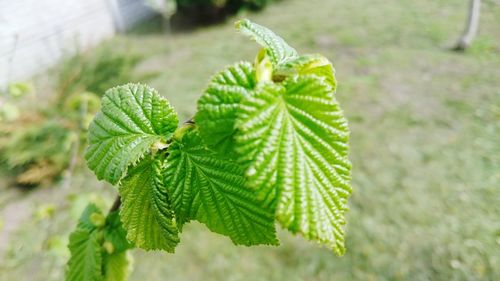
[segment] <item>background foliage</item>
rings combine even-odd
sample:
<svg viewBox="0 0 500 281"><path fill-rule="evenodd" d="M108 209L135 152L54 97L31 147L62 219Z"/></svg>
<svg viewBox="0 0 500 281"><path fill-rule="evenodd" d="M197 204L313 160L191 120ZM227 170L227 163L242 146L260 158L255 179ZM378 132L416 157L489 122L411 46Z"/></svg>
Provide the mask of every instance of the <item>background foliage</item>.
<svg viewBox="0 0 500 281"><path fill-rule="evenodd" d="M14 117L5 119L0 125L0 163L10 170L15 182L20 185L29 186L47 185L60 178L65 170L73 170L75 165L80 164L80 156L87 139L86 133L89 122L100 106L100 96L111 86L132 81L145 81L155 76L155 72L133 73L133 69L140 61L140 55L124 51L120 52L108 47L104 47L92 53L80 53L66 59L58 66L52 70L54 78L53 93L36 93L40 96L35 96L34 90L25 85L19 84L14 88L10 86L8 94L15 97L18 102L32 98L41 99L50 94L49 102L42 102L21 108L22 104L16 105L12 101L8 104L15 108L16 112Z"/></svg>

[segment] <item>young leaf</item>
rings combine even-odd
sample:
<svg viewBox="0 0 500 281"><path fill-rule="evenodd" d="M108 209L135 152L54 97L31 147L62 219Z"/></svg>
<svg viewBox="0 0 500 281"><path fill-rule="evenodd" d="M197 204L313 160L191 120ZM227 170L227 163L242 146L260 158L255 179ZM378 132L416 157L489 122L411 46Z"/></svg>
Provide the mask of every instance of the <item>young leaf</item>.
<svg viewBox="0 0 500 281"><path fill-rule="evenodd" d="M103 216L102 212L95 204L91 203L86 206L86 207L83 212L78 221L77 229L84 229L89 231L89 232L95 229L96 227L95 222L92 222L91 216L96 215Z"/></svg>
<svg viewBox="0 0 500 281"><path fill-rule="evenodd" d="M243 34L250 37L267 50L267 52L274 66L278 66L283 64L289 60L294 58L298 56L297 51L287 44L283 39L267 28L252 22L247 19L243 19L236 23L236 29Z"/></svg>
<svg viewBox="0 0 500 281"><path fill-rule="evenodd" d="M102 281L102 274L101 270L102 256L101 245L98 238L98 231L91 231L84 229L77 228L70 236L69 241L69 248L71 255L71 257L68 263L68 270L66 274L66 281Z"/></svg>
<svg viewBox="0 0 500 281"><path fill-rule="evenodd" d="M327 83L332 87L333 91L336 89L336 81L334 75L335 72L332 65L328 59L321 55L317 54L312 54L306 55L299 56L294 59L288 61L275 71L275 76L280 76L287 77L296 74L302 75L309 74L314 74L321 77L324 77Z"/></svg>
<svg viewBox="0 0 500 281"><path fill-rule="evenodd" d="M125 251L133 246L126 238L127 233L123 227L120 218L118 211L114 211L109 214L106 219L106 226L104 229L104 238L105 242L111 243L113 251L113 253L117 253Z"/></svg>
<svg viewBox="0 0 500 281"><path fill-rule="evenodd" d="M250 97L243 100L236 125L238 129L236 136L240 158L247 168L246 173L251 185L261 190L260 193L277 192L277 208L276 215L281 224L294 233L302 233L307 239L319 241L327 245L340 255L344 252L343 226L347 200L351 192L350 181L350 163L347 157L349 132L346 121L333 95L331 87L322 78L312 75L306 76L294 76L284 81L283 85L263 85Z"/></svg>
<svg viewBox="0 0 500 281"><path fill-rule="evenodd" d="M169 154L165 170L165 180L171 194L173 206L180 225L192 219L202 222L212 231L229 236L235 244L251 245L260 244L278 244L275 232L273 211L263 208L262 203L257 200L253 191L245 187L245 180L243 176L243 170L236 164L219 156L214 152L206 148L202 142L195 125L186 125L180 129L168 150Z"/></svg>
<svg viewBox="0 0 500 281"><path fill-rule="evenodd" d="M104 272L104 281L124 281L128 280L128 278L132 270L132 261L133 261L132 257L128 251L121 252L115 253L109 255L105 255L104 258L103 270Z"/></svg>
<svg viewBox="0 0 500 281"><path fill-rule="evenodd" d="M148 250L162 249L172 253L179 241L177 228L166 191L160 171L161 167L161 161L157 159L145 158L138 165L131 167L127 175L121 182L119 189L122 202L120 211L120 215L123 225L127 232L127 239L132 242L138 247Z"/></svg>
<svg viewBox="0 0 500 281"><path fill-rule="evenodd" d="M240 62L222 71L213 77L205 92L198 102L198 111L195 117L195 121L199 128L199 132L206 144L223 155L231 156L234 152L234 144L233 140L234 130L234 121L236 117L237 108L242 98L248 95L251 90L255 87L255 73L251 64L247 62Z"/></svg>
<svg viewBox="0 0 500 281"><path fill-rule="evenodd" d="M102 100L102 108L90 125L89 130L89 146L85 155L89 168L94 171L98 179L104 179L114 185L125 176L127 168L141 159L144 155L154 144L164 142L170 138L178 124L177 115L166 99L162 98L155 90L147 86L139 84L128 84L108 90Z"/></svg>
<svg viewBox="0 0 500 281"><path fill-rule="evenodd" d="M255 80L259 83L264 83L273 81L273 73L274 69L273 64L265 48L262 48L258 53L254 60L255 76Z"/></svg>

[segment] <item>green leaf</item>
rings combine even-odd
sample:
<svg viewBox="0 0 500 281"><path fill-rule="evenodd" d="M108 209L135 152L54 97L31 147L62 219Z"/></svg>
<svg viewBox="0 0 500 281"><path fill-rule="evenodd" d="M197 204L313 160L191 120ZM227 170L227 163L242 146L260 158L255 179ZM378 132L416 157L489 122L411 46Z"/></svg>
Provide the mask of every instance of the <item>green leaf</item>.
<svg viewBox="0 0 500 281"><path fill-rule="evenodd" d="M177 115L166 99L162 98L155 90L147 86L139 84L128 84L108 90L102 100L102 108L90 125L89 130L89 146L85 155L89 168L94 171L98 179L104 179L114 185L126 175L126 171L129 166L137 162L157 143L166 142L172 135L178 124Z"/></svg>
<svg viewBox="0 0 500 281"><path fill-rule="evenodd" d="M207 149L202 142L195 125L190 124L182 127L168 150L169 154L165 170L165 180L171 194L172 202L179 224L187 222L192 219L202 222L212 231L229 236L235 244L251 245L260 244L278 244L275 232L273 211L263 207L261 203L256 198L254 192L246 187L242 169L235 163L220 157L217 153Z"/></svg>
<svg viewBox="0 0 500 281"><path fill-rule="evenodd" d="M109 255L105 255L104 260L103 268L104 274L104 281L124 281L128 280L128 278L132 270L133 261L132 257L128 251L124 251Z"/></svg>
<svg viewBox="0 0 500 281"><path fill-rule="evenodd" d="M288 45L283 39L267 28L252 22L247 19L244 19L236 22L236 29L243 34L250 37L267 50L267 52L274 66L278 66L285 63L289 60L297 57L297 53L295 49Z"/></svg>
<svg viewBox="0 0 500 281"><path fill-rule="evenodd" d="M118 210L113 212L109 213L106 219L106 226L104 229L104 240L111 243L113 247L113 253L118 253L127 250L133 246L126 238L127 233L123 227L120 218Z"/></svg>
<svg viewBox="0 0 500 281"><path fill-rule="evenodd" d="M158 159L145 158L137 165L130 168L128 174L121 182L119 189L122 202L120 210L120 215L123 225L127 232L127 239L132 242L138 247L147 250L163 249L169 252L174 252L175 248L179 241L178 235L178 231L172 210L171 210L166 188L163 183L161 172L162 161Z"/></svg>
<svg viewBox="0 0 500 281"><path fill-rule="evenodd" d="M201 135L206 144L223 155L231 156L234 152L234 143L233 139L234 131L234 121L236 117L236 112L242 98L248 95L251 90L256 86L255 73L251 64L247 62L240 62L220 72L213 77L208 86L205 92L198 102L198 111L195 117L196 124L197 124Z"/></svg>
<svg viewBox="0 0 500 281"><path fill-rule="evenodd" d="M102 256L101 244L98 238L98 231L89 231L85 229L77 229L70 235L69 242L69 248L71 255L68 265L68 270L66 274L66 281L101 281L103 278L101 270Z"/></svg>
<svg viewBox="0 0 500 281"><path fill-rule="evenodd" d="M77 227L77 229L84 229L89 231L89 232L95 229L96 229L96 225L93 223L91 218L93 214L97 214L102 216L102 212L95 204L91 203L87 205L79 219Z"/></svg>
<svg viewBox="0 0 500 281"><path fill-rule="evenodd" d="M340 255L344 253L344 233L342 226L345 222L344 215L347 199L351 192L350 179L351 164L348 159L348 145L349 133L346 120L333 95L332 89L325 80L313 75L306 76L294 76L284 81L283 85L264 84L250 97L243 100L236 125L238 129L236 139L240 160L246 167L246 175L249 180L249 184L259 190L260 197L267 196L266 200L271 201L274 197L277 201L276 216L283 226L294 233L300 233L310 240L314 240L324 243Z"/></svg>

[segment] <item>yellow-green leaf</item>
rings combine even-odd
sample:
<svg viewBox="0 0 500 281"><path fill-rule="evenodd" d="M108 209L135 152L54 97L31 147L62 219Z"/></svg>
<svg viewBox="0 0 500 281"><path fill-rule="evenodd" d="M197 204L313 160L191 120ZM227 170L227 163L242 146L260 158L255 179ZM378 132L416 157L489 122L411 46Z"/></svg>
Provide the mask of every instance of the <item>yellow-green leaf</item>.
<svg viewBox="0 0 500 281"><path fill-rule="evenodd" d="M277 206L276 216L283 226L294 233L300 233L308 239L318 241L327 245L340 255L344 253L344 213L347 208L347 199L351 192L350 179L351 164L348 159L348 148L349 132L346 120L332 92L332 88L324 79L314 75L296 76L286 79L283 84L271 84L263 85L251 96L243 100L236 124L237 128L236 140L240 162L245 165L250 185L258 190L261 198Z"/></svg>
<svg viewBox="0 0 500 281"><path fill-rule="evenodd" d="M223 155L230 156L234 155L234 143L233 139L234 131L234 124L237 108L242 98L248 95L255 86L255 72L251 64L247 62L240 62L221 71L213 77L204 93L198 102L198 111L195 117L195 121L199 128L199 130L204 142L212 148Z"/></svg>

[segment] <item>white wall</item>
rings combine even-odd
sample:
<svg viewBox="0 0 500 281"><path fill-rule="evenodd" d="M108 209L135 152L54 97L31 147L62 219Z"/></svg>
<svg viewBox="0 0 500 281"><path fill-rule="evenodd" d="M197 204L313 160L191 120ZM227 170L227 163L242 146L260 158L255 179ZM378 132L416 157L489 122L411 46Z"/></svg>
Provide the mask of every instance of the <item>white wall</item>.
<svg viewBox="0 0 500 281"><path fill-rule="evenodd" d="M65 54L70 54L79 49L85 49L95 45L105 38L111 37L118 31L123 31L140 20L150 17L153 13L144 5L142 0L0 0L0 88L8 84L8 83L27 79L31 76L55 64Z"/></svg>

